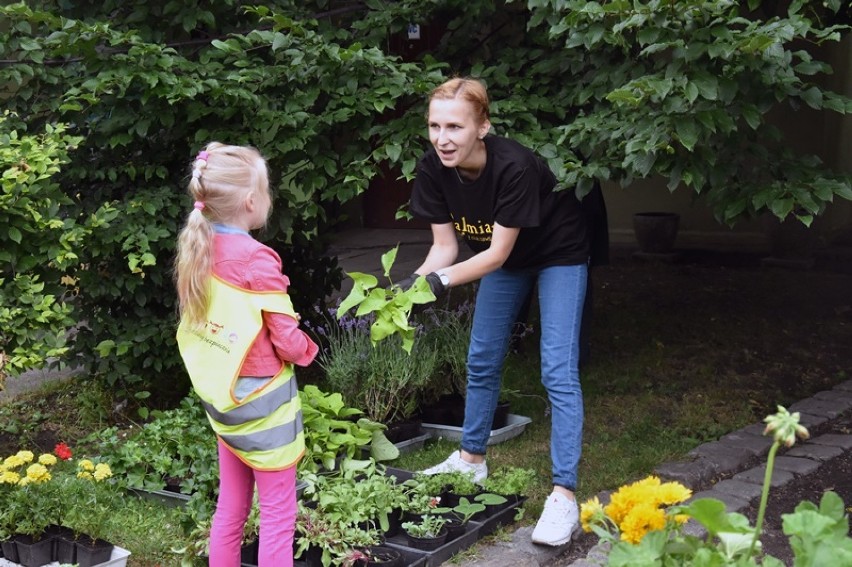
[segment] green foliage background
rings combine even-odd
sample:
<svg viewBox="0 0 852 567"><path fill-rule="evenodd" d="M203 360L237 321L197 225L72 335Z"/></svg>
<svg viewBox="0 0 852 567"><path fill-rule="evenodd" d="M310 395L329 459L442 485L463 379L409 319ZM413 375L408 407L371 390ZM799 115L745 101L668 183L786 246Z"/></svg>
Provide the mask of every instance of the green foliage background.
<svg viewBox="0 0 852 567"><path fill-rule="evenodd" d="M706 199L722 223L769 211L781 218L794 214L807 224L838 196L852 199L849 177L829 171L815 156L793 153L767 114L805 107L833 113L852 112L852 101L822 85L829 67L817 57L819 43L839 41L848 30L849 12L838 0L791 3L785 10L755 1L508 1L465 0L213 2L44 0L0 7L0 84L9 114L0 126L1 136L29 140L3 153L3 216L18 230L2 236L2 349L18 357L5 369L13 373L57 354L70 321L80 322L68 357L121 395L155 393L163 406L182 398L188 387L174 344L175 306L170 269L176 233L191 205L185 193L189 159L209 140L256 145L269 160L277 202L273 222L262 237L282 254L298 311L309 317L341 279L333 260L323 258L327 238L339 219L340 206L364 191L385 160L410 178L425 143L423 121L429 89L454 74L479 76L490 86L494 128L540 151L566 187L585 195L595 178L629 183L632 179L663 174L672 188L688 187ZM410 21L442 32L438 48L409 61L392 52ZM50 175L7 181L8 171L50 160ZM24 192L38 204L39 218L18 199ZM21 305L35 305L41 318L22 317ZM74 293L74 302L55 301Z"/></svg>

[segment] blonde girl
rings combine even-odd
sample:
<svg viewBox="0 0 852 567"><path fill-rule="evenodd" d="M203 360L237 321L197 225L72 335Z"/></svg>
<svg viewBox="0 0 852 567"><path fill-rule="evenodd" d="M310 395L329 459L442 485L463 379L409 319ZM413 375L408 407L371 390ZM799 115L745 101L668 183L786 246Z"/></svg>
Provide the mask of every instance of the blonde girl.
<svg viewBox="0 0 852 567"><path fill-rule="evenodd" d="M210 536L210 566L215 567L239 567L243 529L257 488L260 511L259 567L292 567L296 506L296 466L304 451L304 436L294 366L308 366L316 356L318 347L300 328L287 293L289 279L282 272L282 261L275 251L254 239L249 232L264 227L273 205L265 160L255 148L211 142L194 158L188 189L194 205L179 236L175 269L181 321L177 336L182 358L218 440L220 488Z"/></svg>

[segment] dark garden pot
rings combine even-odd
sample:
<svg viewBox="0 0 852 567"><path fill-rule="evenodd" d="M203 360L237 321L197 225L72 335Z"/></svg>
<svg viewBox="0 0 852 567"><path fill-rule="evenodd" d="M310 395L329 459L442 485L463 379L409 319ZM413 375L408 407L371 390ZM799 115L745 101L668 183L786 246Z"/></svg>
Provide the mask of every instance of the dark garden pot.
<svg viewBox="0 0 852 567"><path fill-rule="evenodd" d="M634 232L641 252L659 254L669 253L673 249L679 226L679 214L668 212L643 212L634 214L633 219Z"/></svg>
<svg viewBox="0 0 852 567"><path fill-rule="evenodd" d="M448 533L446 528L443 528L436 537L419 537L406 533L407 541L409 547L426 551L432 551L442 546L446 543Z"/></svg>
<svg viewBox="0 0 852 567"><path fill-rule="evenodd" d="M367 549L368 554L371 558L367 560L359 560L355 563L356 567L403 567L404 563L404 559L400 551L386 546L373 546Z"/></svg>
<svg viewBox="0 0 852 567"><path fill-rule="evenodd" d="M4 558L14 563L18 563L18 559L17 546L15 540L10 538L10 539L0 542L0 548L2 548Z"/></svg>
<svg viewBox="0 0 852 567"><path fill-rule="evenodd" d="M451 513L444 516L447 520L443 527L447 530L447 536L446 541L449 542L454 540L464 535L467 530L467 523L455 514Z"/></svg>
<svg viewBox="0 0 852 567"><path fill-rule="evenodd" d="M493 419L492 430L502 429L508 425L508 418L510 411L510 402L499 402L496 407Z"/></svg>
<svg viewBox="0 0 852 567"><path fill-rule="evenodd" d="M241 546L241 563L249 565L258 565L259 545L259 541L257 539L249 543L246 543Z"/></svg>
<svg viewBox="0 0 852 567"><path fill-rule="evenodd" d="M322 549L318 547L311 545L304 551L301 558L304 562L307 567L322 567Z"/></svg>
<svg viewBox="0 0 852 567"><path fill-rule="evenodd" d="M17 535L15 538L18 557L17 562L25 567L41 567L52 562L53 548L53 537L42 537L35 539L30 536L24 535Z"/></svg>
<svg viewBox="0 0 852 567"><path fill-rule="evenodd" d="M469 494L457 493L452 490L441 493L441 506L445 506L449 508L452 508L460 504L461 498L465 498L472 503L479 492Z"/></svg>
<svg viewBox="0 0 852 567"><path fill-rule="evenodd" d="M72 529L62 526L51 526L47 531L53 536L53 559L61 564L72 564L76 563L76 535Z"/></svg>
<svg viewBox="0 0 852 567"><path fill-rule="evenodd" d="M450 394L442 396L434 403L421 409L420 417L422 422L453 426L458 427L463 425L464 417L465 400L460 394Z"/></svg>
<svg viewBox="0 0 852 567"><path fill-rule="evenodd" d="M384 433L388 440L394 444L409 440L421 435L422 429L422 421L418 420L406 420L391 423L387 425L387 428Z"/></svg>
<svg viewBox="0 0 852 567"><path fill-rule="evenodd" d="M389 525L388 530L383 533L384 538L390 538L396 536L400 532L403 514L401 509L393 509L388 515L388 523Z"/></svg>
<svg viewBox="0 0 852 567"><path fill-rule="evenodd" d="M107 541L100 539L83 535L76 541L76 553L77 557L76 561L79 567L91 567L107 561L111 558L112 552L114 545Z"/></svg>

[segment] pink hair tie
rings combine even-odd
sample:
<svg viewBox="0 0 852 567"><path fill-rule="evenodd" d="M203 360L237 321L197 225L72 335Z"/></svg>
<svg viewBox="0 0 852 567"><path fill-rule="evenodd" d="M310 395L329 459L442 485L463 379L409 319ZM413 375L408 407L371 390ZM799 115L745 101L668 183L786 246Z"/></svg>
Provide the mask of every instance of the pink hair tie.
<svg viewBox="0 0 852 567"><path fill-rule="evenodd" d="M205 205L203 201L195 201L193 207L198 210L200 211L204 209Z"/></svg>
<svg viewBox="0 0 852 567"><path fill-rule="evenodd" d="M206 151L200 151L196 157L196 161L200 160L204 161L208 161L209 153Z"/></svg>

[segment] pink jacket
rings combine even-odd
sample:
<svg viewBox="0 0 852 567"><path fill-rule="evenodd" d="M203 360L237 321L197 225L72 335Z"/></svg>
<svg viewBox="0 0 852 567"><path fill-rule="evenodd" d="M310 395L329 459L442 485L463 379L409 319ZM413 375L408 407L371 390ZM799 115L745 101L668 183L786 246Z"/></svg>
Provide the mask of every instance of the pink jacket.
<svg viewBox="0 0 852 567"><path fill-rule="evenodd" d="M282 261L274 250L245 234L218 234L214 235L214 259L213 270L216 275L229 282L245 289L262 291L287 290L290 282L282 272ZM264 313L264 326L248 353L241 368L240 375L262 377L275 375L280 369L282 361L288 361L300 366L308 366L317 355L318 347L312 339L299 328L298 322L286 314Z"/></svg>

